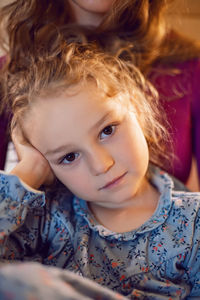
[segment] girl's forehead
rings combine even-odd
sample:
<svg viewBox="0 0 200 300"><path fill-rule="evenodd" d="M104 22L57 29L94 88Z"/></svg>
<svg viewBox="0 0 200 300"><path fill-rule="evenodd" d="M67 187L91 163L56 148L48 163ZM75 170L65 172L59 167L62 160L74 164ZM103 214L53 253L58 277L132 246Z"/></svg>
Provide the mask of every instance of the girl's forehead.
<svg viewBox="0 0 200 300"><path fill-rule="evenodd" d="M66 99L66 101L71 100L69 99L74 98L78 101L84 101L85 98L90 99L95 102L96 101L102 101L100 102L109 101L121 101L122 106L127 104L129 98L128 93L120 92L117 90L113 89L106 85L101 85L101 84L97 86L97 84L93 82L88 80L89 81L83 81L77 84L72 84L69 86L51 86L44 90L36 97L34 102L40 106L42 102L49 103L55 99ZM70 106L70 101L69 104Z"/></svg>
<svg viewBox="0 0 200 300"><path fill-rule="evenodd" d="M120 115L124 110L131 109L130 105L131 101L127 98L129 97L123 93L119 93L110 98L103 90L98 88L95 84L90 82L87 84L82 84L74 85L69 88L56 89L51 91L51 89L37 97L34 102L29 111L27 111L25 121L31 124L31 127L38 124L38 119L40 119L40 127L44 128L52 126L51 122L55 123L55 128L64 124L63 126L71 126L75 123L80 125L89 122L89 120L93 122L99 118L101 118L103 114L110 112Z"/></svg>
<svg viewBox="0 0 200 300"><path fill-rule="evenodd" d="M127 107L122 103L124 103L120 97L108 98L103 98L96 93L93 93L93 90L86 87L84 89L80 89L79 92L71 94L67 93L63 93L56 97L54 95L44 99L38 99L38 105L33 106L31 113L27 118L26 134L33 145L43 153L45 152L47 148L52 149L55 143L60 144L67 140L67 144L71 141L78 141L84 137L88 136L93 132L98 131L103 124L114 119L119 118L127 112Z"/></svg>
<svg viewBox="0 0 200 300"><path fill-rule="evenodd" d="M107 96L103 91L99 89L93 84L90 84L82 86L74 86L62 91L54 93L48 93L41 96L36 99L35 105L31 106L31 111L27 112L27 116L31 116L36 119L40 117L44 124L48 122L48 120L58 118L63 115L70 120L73 115L73 118L81 121L84 115L88 116L92 114L98 117L99 114L108 111L119 111L127 108L130 102L124 94L119 93L112 97Z"/></svg>

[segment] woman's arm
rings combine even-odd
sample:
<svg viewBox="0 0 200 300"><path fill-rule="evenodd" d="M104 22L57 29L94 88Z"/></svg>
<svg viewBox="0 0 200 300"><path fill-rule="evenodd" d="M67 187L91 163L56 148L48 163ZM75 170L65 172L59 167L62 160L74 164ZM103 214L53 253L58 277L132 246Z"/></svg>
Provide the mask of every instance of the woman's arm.
<svg viewBox="0 0 200 300"><path fill-rule="evenodd" d="M193 145L193 150L197 164L199 188L199 192L200 190L200 91L199 87L200 81L200 59L194 61L194 69L193 80L192 99L191 104L192 102L192 129Z"/></svg>

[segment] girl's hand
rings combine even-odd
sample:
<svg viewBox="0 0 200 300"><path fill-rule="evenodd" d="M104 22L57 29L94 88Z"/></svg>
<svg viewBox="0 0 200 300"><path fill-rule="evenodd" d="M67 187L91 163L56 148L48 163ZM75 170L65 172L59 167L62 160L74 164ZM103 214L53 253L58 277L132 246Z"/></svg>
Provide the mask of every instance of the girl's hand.
<svg viewBox="0 0 200 300"><path fill-rule="evenodd" d="M27 184L33 188L37 189L44 184L48 185L52 183L54 179L54 175L52 171L48 162L42 154L36 149L24 138L22 133L19 128L15 128L12 133L12 139L16 149L19 160L19 162L15 168L10 173L16 175L20 178Z"/></svg>

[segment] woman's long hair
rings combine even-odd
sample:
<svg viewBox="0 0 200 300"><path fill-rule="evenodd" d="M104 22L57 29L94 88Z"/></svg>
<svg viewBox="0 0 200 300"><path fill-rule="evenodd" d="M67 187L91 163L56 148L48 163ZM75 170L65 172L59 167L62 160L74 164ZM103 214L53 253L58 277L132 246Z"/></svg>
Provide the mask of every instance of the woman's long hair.
<svg viewBox="0 0 200 300"><path fill-rule="evenodd" d="M165 9L173 0L116 0L110 10L105 16L103 21L98 28L78 28L78 26L73 25L72 14L67 0L16 0L0 10L0 33L2 46L8 51L10 59L10 66L20 65L20 61L25 59L27 52L33 54L38 50L45 41L46 34L53 26L59 31L64 27L68 27L70 34L70 39L73 40L73 33L80 30L88 41L95 40L99 40L100 45L107 51L111 53L116 53L121 48L125 47L129 44L132 49L134 64L144 71L148 70L154 62L160 62L165 63L181 61L199 56L200 47L197 43L186 38L175 32L167 32L163 16Z"/></svg>

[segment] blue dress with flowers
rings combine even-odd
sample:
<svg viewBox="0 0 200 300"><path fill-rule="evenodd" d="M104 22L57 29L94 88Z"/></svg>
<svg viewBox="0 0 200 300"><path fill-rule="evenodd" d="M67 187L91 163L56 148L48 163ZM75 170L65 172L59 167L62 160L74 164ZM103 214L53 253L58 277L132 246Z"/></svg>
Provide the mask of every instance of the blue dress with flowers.
<svg viewBox="0 0 200 300"><path fill-rule="evenodd" d="M35 262L28 264L29 273L25 264L18 265L3 263L0 269L0 299L10 299L4 297L10 288L10 286L15 287L15 299L30 299L26 296L37 292L39 296L33 299L50 299L45 294L52 286L52 291L59 290L55 299L122 299L126 298L131 299L200 299L200 193L194 193L174 190L171 178L157 168L152 168L150 182L158 189L161 195L156 210L150 219L140 227L132 231L124 233L116 233L109 230L98 223L90 211L85 201L74 197L64 186L56 190L37 191L32 189L19 180L18 177L1 172L0 177L0 255L3 262L12 261ZM63 298L59 295L63 283L68 291ZM70 297L70 292L81 293L82 297L78 296ZM20 285L17 270L21 270ZM48 289L44 289L47 283L49 279ZM43 263L45 267L41 266L38 262ZM77 290L81 285L81 289Z"/></svg>

